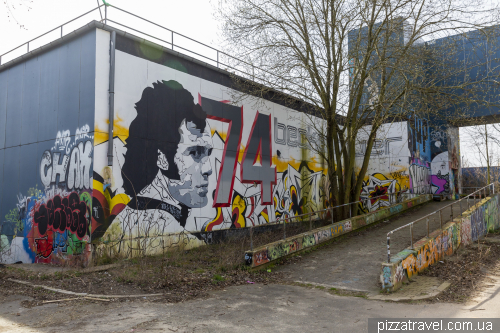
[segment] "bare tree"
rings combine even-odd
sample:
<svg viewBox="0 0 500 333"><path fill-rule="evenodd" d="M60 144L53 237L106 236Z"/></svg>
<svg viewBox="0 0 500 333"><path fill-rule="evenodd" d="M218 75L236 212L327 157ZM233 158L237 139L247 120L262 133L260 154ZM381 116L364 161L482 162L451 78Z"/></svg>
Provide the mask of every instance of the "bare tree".
<svg viewBox="0 0 500 333"><path fill-rule="evenodd" d="M11 20L15 22L21 29L25 29L26 31L25 25L19 22L14 14L15 12L16 11L22 8L27 10L27 11L31 10L31 5L33 1L34 0L3 0L4 7L6 10L6 16L9 21Z"/></svg>
<svg viewBox="0 0 500 333"><path fill-rule="evenodd" d="M440 76L430 80L427 60L440 61L443 68L446 60L442 48L426 47L425 41L488 26L496 22L496 15L479 0L464 1L452 0L219 0L219 18L223 24L222 31L227 51L236 57L226 59L236 70L235 81L239 89L253 96L269 96L276 90L304 101L313 106L308 114L323 119L309 118L309 124L315 128L318 140L309 140L311 148L325 160L328 168L330 204L337 205L358 200L378 130L383 123L407 119L411 116L428 117L428 112L436 112L436 105L450 107L457 104L453 91L464 89L475 80L445 85L443 75L453 75L442 70ZM364 158L361 166L356 170L355 153L359 132L363 127L368 128ZM482 18L480 26L471 21L478 17ZM290 98L289 102L297 106L296 100ZM464 69L454 68L455 74ZM439 50L439 55L431 53ZM449 45L446 52L451 52Z"/></svg>
<svg viewBox="0 0 500 333"><path fill-rule="evenodd" d="M486 166L486 172L484 176L485 185L492 183L491 170L491 166L499 166L498 162L500 158L500 128L498 124L492 124L488 125L480 125L465 127L463 129L463 140L467 147L474 155L474 163L468 161L471 167L479 167Z"/></svg>

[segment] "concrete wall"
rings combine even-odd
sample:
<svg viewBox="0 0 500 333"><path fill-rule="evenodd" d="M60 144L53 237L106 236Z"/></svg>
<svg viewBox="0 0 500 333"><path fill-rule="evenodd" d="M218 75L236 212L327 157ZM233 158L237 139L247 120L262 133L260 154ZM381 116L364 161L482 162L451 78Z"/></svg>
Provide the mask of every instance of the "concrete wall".
<svg viewBox="0 0 500 333"><path fill-rule="evenodd" d="M420 195L407 201L366 214L354 217L348 220L341 221L325 227L315 229L311 231L268 244L245 253L245 258L246 264L252 267L257 267L268 263L299 251L315 246L344 234L397 214L410 208L433 199L431 195Z"/></svg>
<svg viewBox="0 0 500 333"><path fill-rule="evenodd" d="M382 271L380 276L380 280L383 289L393 291L399 289L404 283L423 270L441 260L446 256L450 256L461 246L466 246L482 237L489 231L497 230L500 226L500 194L493 195L495 196L484 199L465 212L462 217L456 218L442 227L444 228L432 232L429 236L417 241L414 245L414 249L406 249L391 258L391 263L382 263Z"/></svg>
<svg viewBox="0 0 500 333"><path fill-rule="evenodd" d="M104 69L96 78L100 96L96 96L94 155L94 185L93 220L96 227L95 232L113 253L126 255L138 253L152 254L173 247L190 247L212 242L222 231L260 225L291 216L323 208L326 201L326 166L319 156L309 149L306 136L313 141L317 139L307 114L285 106L276 101L246 97L231 87L232 81L229 73L206 67L145 43L138 43L119 36L116 45L115 128L113 141L114 163L112 170L108 168L106 154L109 141L107 130L109 120L106 95L107 77ZM108 43L104 37L100 43L98 37L98 68L105 68ZM319 119L315 118L316 125L322 125Z"/></svg>
<svg viewBox="0 0 500 333"><path fill-rule="evenodd" d="M431 171L432 193L438 195L444 195L452 199L457 199L460 192L461 176L461 171L459 135L458 127L442 126L433 126L430 133L431 139Z"/></svg>
<svg viewBox="0 0 500 333"><path fill-rule="evenodd" d="M429 128L426 122L418 119L413 119L408 121L396 122L383 124L380 128L370 156L370 160L359 200L363 200L361 206L362 212L371 212L381 209L410 198L415 194L421 194L430 193L430 151ZM361 129L356 150L356 172L359 173L364 159L366 148L366 143L371 127L367 126Z"/></svg>
<svg viewBox="0 0 500 333"><path fill-rule="evenodd" d="M91 205L95 80L95 30L12 67L0 70L0 261L7 263L18 262L86 262L88 258L88 245L91 233L90 209Z"/></svg>

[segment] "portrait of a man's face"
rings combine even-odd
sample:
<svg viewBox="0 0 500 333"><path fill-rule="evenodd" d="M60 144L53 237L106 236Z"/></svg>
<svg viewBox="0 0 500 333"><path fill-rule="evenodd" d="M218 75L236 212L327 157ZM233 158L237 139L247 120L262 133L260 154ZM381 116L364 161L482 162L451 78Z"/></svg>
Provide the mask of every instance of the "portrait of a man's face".
<svg viewBox="0 0 500 333"><path fill-rule="evenodd" d="M126 140L126 148L125 161L122 169L126 194L133 198L146 197L189 209L207 206L209 177L213 173L210 158L213 146L210 128L206 120L206 114L199 104L195 104L193 96L176 81L163 81L154 83L152 88L148 87L144 89L141 100L136 103L137 116L131 123L129 130L129 136ZM142 209L154 209L154 207L142 207Z"/></svg>
<svg viewBox="0 0 500 333"><path fill-rule="evenodd" d="M208 184L208 178L212 173L210 157L212 150L212 140L208 125L203 132L192 122L183 122L179 130L181 138L174 157L174 162L179 172L180 180L171 180L168 185L168 189L174 198L185 205L192 208L197 207L203 207L207 204Z"/></svg>

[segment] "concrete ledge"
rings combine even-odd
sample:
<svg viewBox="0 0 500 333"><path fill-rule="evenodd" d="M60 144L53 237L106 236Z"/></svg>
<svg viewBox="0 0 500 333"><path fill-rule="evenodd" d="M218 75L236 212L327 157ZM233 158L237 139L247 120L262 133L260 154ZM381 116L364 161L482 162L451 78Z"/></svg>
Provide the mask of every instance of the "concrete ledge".
<svg viewBox="0 0 500 333"><path fill-rule="evenodd" d="M315 246L344 234L397 214L422 203L432 200L432 195L428 194L419 196L395 205L367 214L354 217L350 219L338 222L331 225L319 228L262 246L250 251L245 251L245 261L248 266L257 267L305 249Z"/></svg>
<svg viewBox="0 0 500 333"><path fill-rule="evenodd" d="M500 193L493 196L483 199L463 213L461 217L456 218L452 221L445 224L442 229L436 230L418 241L414 245L414 249L407 248L392 257L390 263L382 263L382 269L380 277L380 282L386 291L394 291L399 289L403 284L423 270L441 260L446 256L450 256L461 246L465 246L477 240L489 231L498 229L500 226L500 212L499 208L500 198Z"/></svg>

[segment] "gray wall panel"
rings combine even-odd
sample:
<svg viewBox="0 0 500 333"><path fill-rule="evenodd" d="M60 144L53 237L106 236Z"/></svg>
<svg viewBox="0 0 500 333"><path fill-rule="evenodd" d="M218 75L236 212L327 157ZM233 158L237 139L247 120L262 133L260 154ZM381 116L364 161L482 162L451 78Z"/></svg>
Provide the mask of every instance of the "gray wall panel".
<svg viewBox="0 0 500 333"><path fill-rule="evenodd" d="M40 73L39 107L39 124L38 141L43 141L51 139L55 139L57 132L57 117L58 97L59 63L59 53L57 49L55 49L43 54L39 57Z"/></svg>
<svg viewBox="0 0 500 333"><path fill-rule="evenodd" d="M6 131L5 133L6 123L6 111L7 95L8 75L8 71L0 72L0 149L3 149L5 147Z"/></svg>
<svg viewBox="0 0 500 333"><path fill-rule="evenodd" d="M2 234L1 229L2 231L2 226L4 219L3 208L1 203L3 202L3 187L4 189L3 183L3 179L4 161L4 157L5 149L0 149L0 235Z"/></svg>
<svg viewBox="0 0 500 333"><path fill-rule="evenodd" d="M91 132L94 127L95 93L96 67L96 30L90 32L81 38L82 47L81 48L81 67L80 80L80 103L79 122L79 126L89 125Z"/></svg>
<svg viewBox="0 0 500 333"><path fill-rule="evenodd" d="M70 130L73 134L78 126L79 116L79 101L80 79L80 62L81 40L77 39L70 42L59 48L59 64L60 64L58 88L59 92L58 105L58 125L57 130L63 132L61 131Z"/></svg>
<svg viewBox="0 0 500 333"><path fill-rule="evenodd" d="M22 124L21 122L21 144L33 143L37 141L38 133L39 100L40 69L39 66L38 58L32 58L26 62L25 70L24 74L23 91Z"/></svg>
<svg viewBox="0 0 500 333"><path fill-rule="evenodd" d="M2 200L0 204L1 207L3 224L2 229L2 234L9 236L13 236L14 227L12 219L8 218L7 215L11 211L16 209L17 199L17 195L19 192L19 162L20 146L15 146L4 150L4 176L3 185L1 189L2 195Z"/></svg>
<svg viewBox="0 0 500 333"><path fill-rule="evenodd" d="M41 154L38 154L37 143L32 144L24 145L21 146L20 154L19 175L20 173L19 184L19 192L23 195L27 195L30 188L38 187L38 189L43 189L39 180L39 172L40 158Z"/></svg>
<svg viewBox="0 0 500 333"><path fill-rule="evenodd" d="M23 93L23 80L25 63L22 63L9 69L8 72L7 100L7 104L6 127L5 132L6 138L5 147L19 146L21 142L22 103Z"/></svg>

